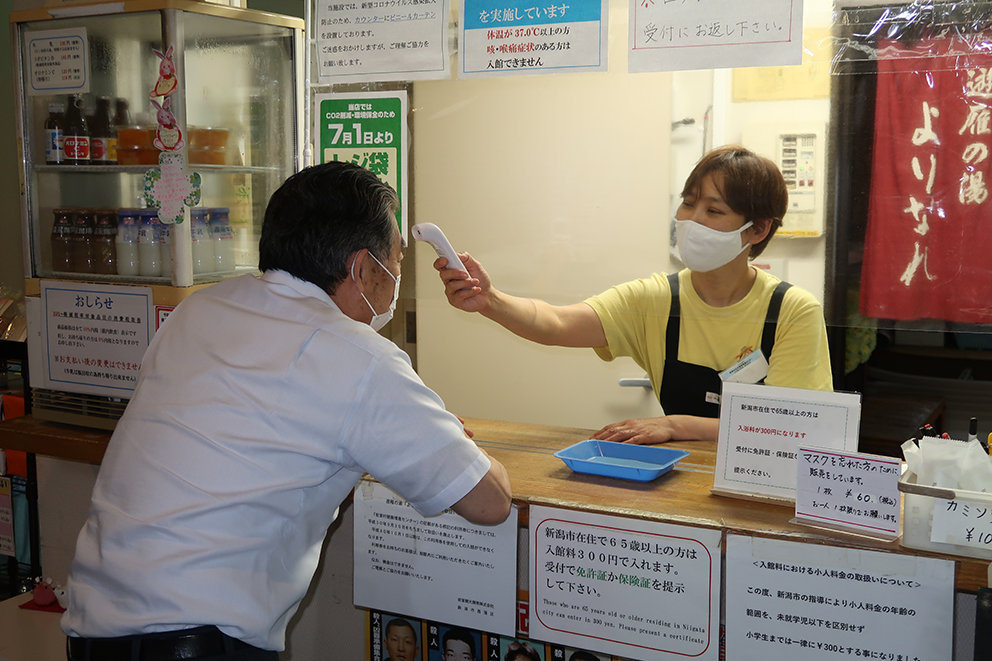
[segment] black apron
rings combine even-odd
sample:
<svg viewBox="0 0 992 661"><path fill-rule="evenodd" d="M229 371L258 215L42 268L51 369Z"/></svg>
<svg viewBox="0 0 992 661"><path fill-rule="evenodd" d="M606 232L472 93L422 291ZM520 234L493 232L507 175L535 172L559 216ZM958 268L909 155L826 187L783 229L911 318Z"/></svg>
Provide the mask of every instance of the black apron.
<svg viewBox="0 0 992 661"><path fill-rule="evenodd" d="M671 309L666 331L666 352L660 399L666 415L681 414L713 418L718 418L720 413L719 398L722 391L722 381L718 371L708 367L678 361L680 326L680 309L678 272L668 276L671 293ZM761 349L765 358L769 361L774 344L779 312L786 291L792 285L782 281L776 288L769 303L761 340Z"/></svg>

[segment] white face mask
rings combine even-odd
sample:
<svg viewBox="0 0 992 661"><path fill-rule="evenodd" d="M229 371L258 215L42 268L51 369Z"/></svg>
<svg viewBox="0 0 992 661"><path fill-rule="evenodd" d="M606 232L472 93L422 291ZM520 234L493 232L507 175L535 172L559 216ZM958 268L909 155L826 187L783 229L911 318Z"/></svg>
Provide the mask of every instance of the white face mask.
<svg viewBox="0 0 992 661"><path fill-rule="evenodd" d="M713 229L692 220L680 220L673 218L676 228L676 241L682 260L690 270L703 273L717 269L729 263L744 251L750 248L750 244L741 245L740 235L743 231L752 226L753 222L748 222L740 229L726 232Z"/></svg>
<svg viewBox="0 0 992 661"><path fill-rule="evenodd" d="M382 313L377 313L375 309L362 292L360 294L374 314L369 324L373 330L378 331L382 329L393 317L399 294L401 276L393 276L385 266L369 251L369 256L387 273L394 282L394 292L389 306L386 312ZM357 254L351 268L351 274L354 280L354 267L357 260Z"/></svg>

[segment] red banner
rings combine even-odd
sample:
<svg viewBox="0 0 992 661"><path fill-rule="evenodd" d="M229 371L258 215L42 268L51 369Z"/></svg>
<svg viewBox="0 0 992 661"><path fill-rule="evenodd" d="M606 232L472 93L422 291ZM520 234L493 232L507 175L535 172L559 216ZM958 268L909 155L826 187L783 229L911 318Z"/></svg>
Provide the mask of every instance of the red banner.
<svg viewBox="0 0 992 661"><path fill-rule="evenodd" d="M973 323L992 323L992 200L988 189L992 186L992 45L982 36L925 40L906 47L897 42L880 42L879 53L872 180L861 289L861 311L865 316L898 320L937 319Z"/></svg>

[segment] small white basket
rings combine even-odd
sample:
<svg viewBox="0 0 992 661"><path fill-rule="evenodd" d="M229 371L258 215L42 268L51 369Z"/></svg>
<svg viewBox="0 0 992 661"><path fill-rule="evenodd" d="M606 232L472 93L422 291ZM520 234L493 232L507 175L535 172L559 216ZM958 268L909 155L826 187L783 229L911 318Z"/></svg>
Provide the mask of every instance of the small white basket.
<svg viewBox="0 0 992 661"><path fill-rule="evenodd" d="M958 555L992 560L992 549L983 549L974 547L931 541L933 518L934 498L948 500L964 500L979 503L985 506L992 506L992 494L973 491L923 486L916 483L916 474L907 469L898 482L898 488L904 494L903 531L900 544L906 547L953 555Z"/></svg>

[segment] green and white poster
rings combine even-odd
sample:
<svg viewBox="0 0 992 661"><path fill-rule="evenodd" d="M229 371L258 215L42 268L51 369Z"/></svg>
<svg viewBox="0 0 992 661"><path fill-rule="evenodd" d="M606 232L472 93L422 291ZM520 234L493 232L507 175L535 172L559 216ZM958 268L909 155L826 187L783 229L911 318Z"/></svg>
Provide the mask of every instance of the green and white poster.
<svg viewBox="0 0 992 661"><path fill-rule="evenodd" d="M370 170L397 192L401 203L396 216L405 246L408 234L406 189L407 185L407 94L402 91L389 92L338 93L315 96L316 124L313 136L317 138L316 163L337 161L354 163Z"/></svg>

